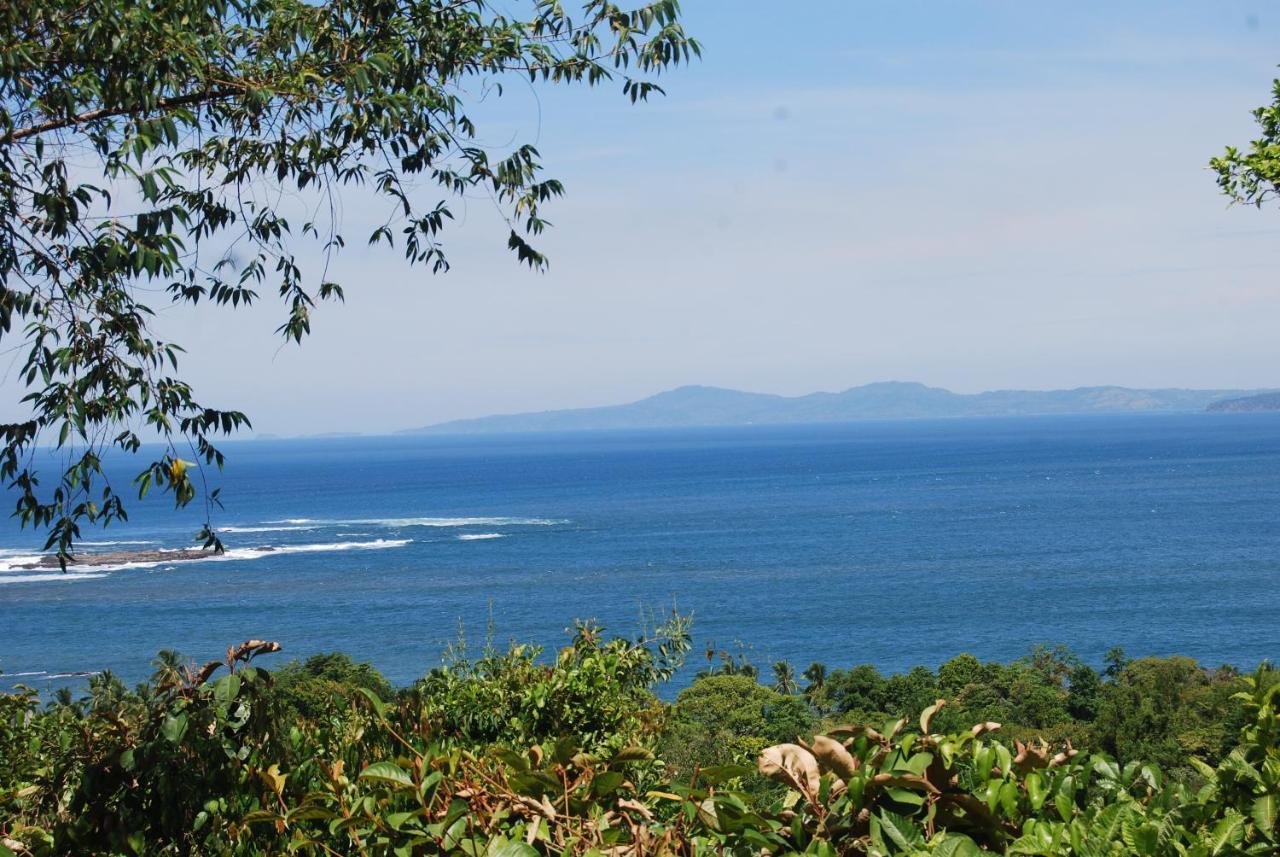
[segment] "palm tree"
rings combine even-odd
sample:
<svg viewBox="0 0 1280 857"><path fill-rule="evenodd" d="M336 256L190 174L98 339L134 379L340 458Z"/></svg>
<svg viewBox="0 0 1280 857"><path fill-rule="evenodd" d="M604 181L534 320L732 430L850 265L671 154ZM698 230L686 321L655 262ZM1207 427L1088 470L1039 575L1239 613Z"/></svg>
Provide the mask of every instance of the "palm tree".
<svg viewBox="0 0 1280 857"><path fill-rule="evenodd" d="M773 665L774 683L774 689L780 693L791 695L798 691L794 669L787 660L780 660Z"/></svg>
<svg viewBox="0 0 1280 857"><path fill-rule="evenodd" d="M128 694L128 687L113 673L108 669L90 676L87 683L88 695L81 700L81 704L94 711L105 711L119 704Z"/></svg>
<svg viewBox="0 0 1280 857"><path fill-rule="evenodd" d="M807 681L808 685L805 690L808 695L822 690L825 684L827 673L827 667L822 662L813 662L804 672L802 675Z"/></svg>
<svg viewBox="0 0 1280 857"><path fill-rule="evenodd" d="M66 686L55 689L52 700L55 707L72 708L77 706L71 688Z"/></svg>
<svg viewBox="0 0 1280 857"><path fill-rule="evenodd" d="M171 649L160 650L153 662L155 669L150 682L157 688L172 686L178 684L183 680L187 664L184 657L176 651Z"/></svg>

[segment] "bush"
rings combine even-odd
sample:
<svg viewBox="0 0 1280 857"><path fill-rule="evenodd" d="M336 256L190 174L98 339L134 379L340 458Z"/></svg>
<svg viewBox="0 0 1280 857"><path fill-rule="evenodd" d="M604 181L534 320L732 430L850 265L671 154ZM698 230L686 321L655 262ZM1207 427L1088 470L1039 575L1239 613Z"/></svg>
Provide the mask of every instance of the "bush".
<svg viewBox="0 0 1280 857"><path fill-rule="evenodd" d="M735 764L750 764L764 747L772 743L791 741L813 729L814 717L805 701L762 686L753 677L741 675L711 675L700 678L678 694L670 719L670 724L659 745L661 757L669 764L673 775L678 779L688 778L699 768Z"/></svg>
<svg viewBox="0 0 1280 857"><path fill-rule="evenodd" d="M131 692L110 676L97 677L82 700L66 695L42 710L31 692L0 694L0 857L69 854L412 854L416 855L781 854L979 857L984 853L1136 857L1280 854L1280 726L1276 717L1277 673L1263 666L1250 678L1228 670L1205 671L1186 659L1125 661L1096 685L1058 651L1002 666L959 657L940 668L885 679L870 669L804 671L811 684L804 696L780 693L743 674L703 676L665 707L652 692L678 665L688 645L688 623L678 617L650 640L606 640L595 626L580 625L570 645L549 662L522 646L471 661L459 655L407 692L391 693L373 669L340 656L323 656L270 673L256 661L279 647L253 640L197 670L163 654L153 680ZM1086 694L1098 704L1096 722L1066 720L1054 729L1099 729L1132 752L1180 747L1173 776L1154 763L1083 751L1082 744L1019 739L991 721L958 728L945 725L969 708L1000 709L1053 721ZM910 699L931 685L960 691L956 704L935 702L911 719L838 725L810 739L818 693L875 706Z"/></svg>

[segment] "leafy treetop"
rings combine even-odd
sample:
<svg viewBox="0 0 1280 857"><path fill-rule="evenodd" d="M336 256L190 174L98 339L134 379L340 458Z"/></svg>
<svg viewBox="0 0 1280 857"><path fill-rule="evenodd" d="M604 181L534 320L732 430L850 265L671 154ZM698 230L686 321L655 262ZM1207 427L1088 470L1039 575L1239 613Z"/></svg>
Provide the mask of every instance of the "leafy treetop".
<svg viewBox="0 0 1280 857"><path fill-rule="evenodd" d="M386 203L385 219L364 238L371 244L399 247L409 262L440 273L449 267L441 241L453 198L479 193L490 196L509 224L507 245L521 263L541 269L547 260L530 242L544 229L543 205L564 192L560 182L543 176L538 152L529 144L494 153L482 145L468 108L513 77L556 84L618 83L633 103L659 91L654 76L700 52L681 27L677 0L659 0L628 10L605 0L586 0L572 15L559 0L533 0L517 18L485 0L193 0L38 0L0 4L0 343L19 353L25 419L1 425L0 476L18 492L15 514L23 524L45 529L65 568L83 523L104 525L127 516L122 497L103 472L101 454L111 446L135 453L151 433L165 440L164 450L136 477L141 495L156 486L185 506L199 493L180 448L202 465L224 462L212 439L249 424L244 413L204 406L176 370L182 346L155 335L153 301L238 307L258 300L260 288L274 288L287 310L278 333L296 343L309 332L316 301L343 298L342 286L329 277L330 261L346 244L333 216L340 193L362 186ZM34 452L45 440L65 453L65 469L55 483L41 484ZM200 540L213 549L222 548L207 516ZM202 490L208 511L218 493Z"/></svg>

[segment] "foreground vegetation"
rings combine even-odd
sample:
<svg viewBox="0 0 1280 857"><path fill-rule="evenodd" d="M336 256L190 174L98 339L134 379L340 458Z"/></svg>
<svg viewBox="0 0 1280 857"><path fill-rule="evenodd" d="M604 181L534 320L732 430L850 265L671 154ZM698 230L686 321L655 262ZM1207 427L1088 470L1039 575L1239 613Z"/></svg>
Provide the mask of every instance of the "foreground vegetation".
<svg viewBox="0 0 1280 857"><path fill-rule="evenodd" d="M1248 677L1227 668L1207 671L1186 658L1128 660L1114 651L1101 675L1062 649L1040 648L1014 664L984 664L964 654L939 667L885 677L869 666L835 671L815 663L797 680L790 664L775 664L770 687L749 663L708 652L708 668L668 706L653 691L676 673L689 647L688 623L675 617L646 639L605 639L597 626L581 625L568 646L549 660L531 647L451 653L443 666L409 688L395 690L372 668L339 655L320 656L270 672L257 661L280 647L251 640L198 670L163 652L151 681L131 691L109 675L96 676L83 699L64 691L46 704L26 689L0 698L0 854L457 854L476 855L776 853L859 854L1227 855L1280 853L1280 736L1277 732L1277 672L1264 666Z"/></svg>

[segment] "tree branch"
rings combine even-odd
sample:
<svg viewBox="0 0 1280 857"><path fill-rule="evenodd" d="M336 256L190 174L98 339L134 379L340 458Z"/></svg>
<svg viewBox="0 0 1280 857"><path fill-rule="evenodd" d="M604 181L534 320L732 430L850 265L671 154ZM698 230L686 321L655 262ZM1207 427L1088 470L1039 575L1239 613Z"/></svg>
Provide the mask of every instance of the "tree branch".
<svg viewBox="0 0 1280 857"><path fill-rule="evenodd" d="M8 144L51 131L57 130L107 118L141 112L136 106L118 106L89 111L71 116L53 119L37 124L15 130L0 136L0 144ZM243 91L240 87L222 86L170 98L161 99L154 105L155 109L166 111L174 108L226 98Z"/></svg>

